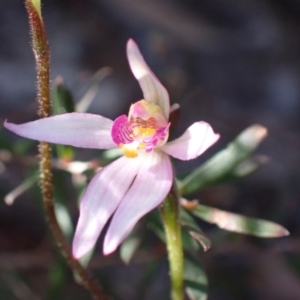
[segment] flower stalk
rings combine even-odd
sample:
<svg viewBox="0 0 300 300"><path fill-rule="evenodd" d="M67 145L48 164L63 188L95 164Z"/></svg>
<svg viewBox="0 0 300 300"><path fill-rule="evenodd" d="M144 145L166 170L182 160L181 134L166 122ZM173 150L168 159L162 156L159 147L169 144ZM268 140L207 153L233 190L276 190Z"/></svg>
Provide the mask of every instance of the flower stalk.
<svg viewBox="0 0 300 300"><path fill-rule="evenodd" d="M51 114L51 106L49 84L50 77L49 64L49 54L50 54L48 42L45 29L41 15L40 8L40 1L34 0L25 0L25 4L27 11L29 20L31 36L32 40L32 47L34 54L36 63L37 77L37 95L39 107L38 113L40 118L49 117Z"/></svg>
<svg viewBox="0 0 300 300"><path fill-rule="evenodd" d="M170 268L171 288L171 300L184 300L183 283L183 253L181 233L181 227L179 215L179 195L177 187L174 181L171 191L169 195L165 200L160 207L160 211L164 227L166 238L167 249Z"/></svg>
<svg viewBox="0 0 300 300"><path fill-rule="evenodd" d="M50 229L60 250L75 274L79 275L82 285L90 292L94 299L103 300L108 298L103 293L97 283L93 281L87 271L78 261L73 258L72 254L64 235L59 226L55 213L52 184L51 155L51 148L49 143L45 142L40 142L39 146L40 160L40 182L44 206ZM32 41L32 46L36 62L37 78L37 98L39 107L38 114L40 118L48 118L51 114L51 110L50 89L49 85L50 79L50 71L49 46L41 14L40 1L38 0L25 0L25 4L28 15Z"/></svg>

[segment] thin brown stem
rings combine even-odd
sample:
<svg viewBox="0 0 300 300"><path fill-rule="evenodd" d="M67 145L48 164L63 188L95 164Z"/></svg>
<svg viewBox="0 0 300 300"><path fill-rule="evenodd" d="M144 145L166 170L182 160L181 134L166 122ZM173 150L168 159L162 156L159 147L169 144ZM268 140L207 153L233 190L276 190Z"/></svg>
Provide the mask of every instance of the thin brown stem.
<svg viewBox="0 0 300 300"><path fill-rule="evenodd" d="M93 281L86 269L76 260L74 258L64 235L60 228L56 217L53 196L52 180L51 161L51 148L48 142L40 142L39 146L40 160L40 182L44 205L48 223L59 249L65 258L74 273L78 274L81 280L81 284L90 292L94 299L102 300L109 299L101 290L97 283ZM50 87L49 86L50 79L49 62L49 48L46 33L40 12L32 2L31 0L25 0L25 4L29 19L32 41L32 46L36 62L37 76L37 96L39 107L38 113L41 118L49 117L51 113Z"/></svg>

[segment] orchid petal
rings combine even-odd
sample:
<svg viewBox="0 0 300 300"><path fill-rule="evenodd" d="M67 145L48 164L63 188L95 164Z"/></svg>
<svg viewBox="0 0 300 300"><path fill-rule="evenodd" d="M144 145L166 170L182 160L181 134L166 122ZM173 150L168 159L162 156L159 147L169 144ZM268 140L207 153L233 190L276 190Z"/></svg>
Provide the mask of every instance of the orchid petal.
<svg viewBox="0 0 300 300"><path fill-rule="evenodd" d="M141 159L129 159L125 157L122 157L100 170L93 178L86 190L80 204L80 215L73 242L73 254L75 258L79 258L89 251L94 245L104 226L117 207L132 183L135 177L138 172L138 168L141 162Z"/></svg>
<svg viewBox="0 0 300 300"><path fill-rule="evenodd" d="M170 108L169 97L168 93L166 89L152 72L146 63L135 42L131 38L127 44L127 55L131 70L137 80L138 80L144 95L145 100L149 101L159 106L162 110L167 121L168 120Z"/></svg>
<svg viewBox="0 0 300 300"><path fill-rule="evenodd" d="M114 215L105 237L103 252L106 255L114 251L123 240L140 218L160 204L164 200L171 188L173 177L173 173L171 163L169 157L161 151L154 151L151 153L139 154L143 161L138 172L137 177L121 202Z"/></svg>
<svg viewBox="0 0 300 300"><path fill-rule="evenodd" d="M53 143L75 146L76 147L100 149L106 149L115 148L116 146L111 137L111 129L113 122L110 120L101 116L85 113L68 113L45 118L19 125L11 123L5 122L4 127L21 136L35 140Z"/></svg>
<svg viewBox="0 0 300 300"><path fill-rule="evenodd" d="M174 157L183 160L189 160L197 157L207 150L211 146L219 139L219 134L216 134L208 123L204 122L196 122L188 128L182 136L168 143L161 147L161 150Z"/></svg>

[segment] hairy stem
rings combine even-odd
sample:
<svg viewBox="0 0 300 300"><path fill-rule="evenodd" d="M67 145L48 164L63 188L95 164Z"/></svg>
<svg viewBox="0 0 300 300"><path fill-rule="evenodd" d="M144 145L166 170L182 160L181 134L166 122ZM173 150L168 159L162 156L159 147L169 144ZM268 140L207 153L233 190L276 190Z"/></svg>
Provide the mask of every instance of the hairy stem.
<svg viewBox="0 0 300 300"><path fill-rule="evenodd" d="M181 226L179 216L179 198L176 183L174 183L170 194L165 200L161 206L160 209L161 214L165 231L169 263L170 267L171 287L171 300L184 300L183 285L183 252L181 234Z"/></svg>
<svg viewBox="0 0 300 300"><path fill-rule="evenodd" d="M48 142L40 142L39 146L40 160L40 182L44 205L48 223L57 244L60 250L74 273L79 275L82 285L90 292L94 299L105 300L103 299L108 299L103 293L97 283L93 281L87 271L78 261L73 258L71 251L64 235L60 228L56 217L53 196L51 162L51 148ZM40 2L37 0L34 2L31 0L25 0L25 4L28 14L32 40L32 46L36 62L37 76L37 98L39 106L38 115L42 118L49 117L51 114L50 88L49 85L50 80L49 61L49 48L45 30L40 11ZM37 9L37 5L39 5L39 9Z"/></svg>

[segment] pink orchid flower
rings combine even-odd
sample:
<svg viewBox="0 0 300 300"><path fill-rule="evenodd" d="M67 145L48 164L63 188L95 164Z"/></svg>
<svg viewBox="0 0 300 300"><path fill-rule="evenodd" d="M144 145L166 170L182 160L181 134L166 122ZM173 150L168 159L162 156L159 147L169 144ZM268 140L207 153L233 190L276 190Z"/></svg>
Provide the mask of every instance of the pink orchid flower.
<svg viewBox="0 0 300 300"><path fill-rule="evenodd" d="M127 44L127 55L132 72L139 83L143 92L144 99L132 104L128 116L123 115L113 121L101 116L87 113L69 113L58 115L19 125L5 122L4 126L18 135L35 140L84 148L105 149L120 148L125 152L123 156L103 168L93 177L84 194L80 206L80 214L73 242L73 254L75 258L79 258L88 252L94 245L108 219L113 215L112 219L105 236L103 251L105 255L109 254L117 248L140 218L159 205L169 193L174 177L169 155L182 160L189 160L197 157L218 140L219 135L214 133L210 125L204 122L197 122L190 126L182 136L172 141L167 143L170 123L168 123L170 111L169 97L166 90L147 65L134 41L130 39Z"/></svg>

